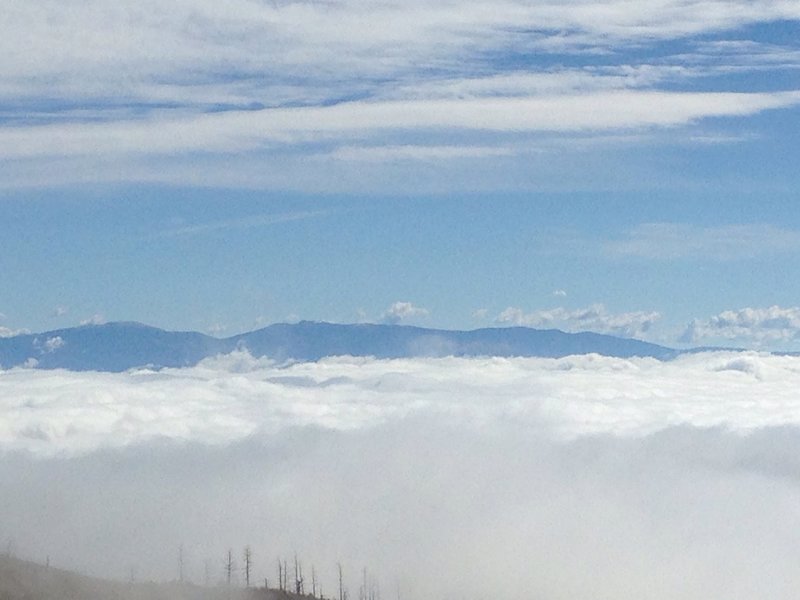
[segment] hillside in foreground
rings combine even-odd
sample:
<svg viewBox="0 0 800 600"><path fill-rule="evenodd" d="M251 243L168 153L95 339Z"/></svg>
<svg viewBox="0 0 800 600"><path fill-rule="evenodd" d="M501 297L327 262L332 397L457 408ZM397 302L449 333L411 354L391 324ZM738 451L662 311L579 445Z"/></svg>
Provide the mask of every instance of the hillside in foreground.
<svg viewBox="0 0 800 600"><path fill-rule="evenodd" d="M205 587L188 583L116 582L89 577L8 556L0 556L0 600L306 600L312 598L269 589L246 589L223 586Z"/></svg>

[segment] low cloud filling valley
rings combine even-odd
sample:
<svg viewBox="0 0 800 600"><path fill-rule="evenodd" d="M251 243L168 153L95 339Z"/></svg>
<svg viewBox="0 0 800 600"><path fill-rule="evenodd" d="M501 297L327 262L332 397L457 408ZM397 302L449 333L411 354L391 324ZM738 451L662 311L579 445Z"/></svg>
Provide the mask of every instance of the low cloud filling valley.
<svg viewBox="0 0 800 600"><path fill-rule="evenodd" d="M0 482L0 530L8 553L103 578L170 581L178 578L178 548L183 548L184 578L200 584L223 581L226 552L231 548L237 563L233 581L243 586L242 551L248 544L253 550L253 581L277 583L277 559L301 560L308 580L312 564L326 597L337 594L337 562L342 565L350 598L358 598L364 567L384 598L633 599L794 598L800 579L796 564L800 549L800 358L752 353L705 353L663 362L650 359L615 359L592 355L559 359L436 359L380 360L347 357L284 365L237 353L208 360L193 368L111 374L19 369L0 371Z"/></svg>

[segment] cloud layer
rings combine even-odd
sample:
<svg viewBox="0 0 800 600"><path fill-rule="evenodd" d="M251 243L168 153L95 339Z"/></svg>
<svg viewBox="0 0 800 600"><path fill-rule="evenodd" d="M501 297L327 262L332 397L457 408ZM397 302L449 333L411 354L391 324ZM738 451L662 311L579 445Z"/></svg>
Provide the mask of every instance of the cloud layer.
<svg viewBox="0 0 800 600"><path fill-rule="evenodd" d="M295 427L316 427L341 431L357 431L404 419L438 415L467 427L506 420L565 438L592 434L645 435L671 426L723 427L741 431L770 426L800 424L800 404L795 393L800 366L800 358L741 353L692 354L667 363L648 359L616 359L590 355L557 359L416 359L384 361L345 357L279 367L265 359L254 359L244 352L205 361L193 368L108 374L14 369L0 372L0 395L3 399L0 425L0 448L5 451L22 450L40 456L71 455L141 444L157 439L225 445L259 433L274 434Z"/></svg>
<svg viewBox="0 0 800 600"><path fill-rule="evenodd" d="M636 8L611 0L560 3L507 0L487 6L473 2L460 3L456 12L447 2L389 2L370 6L361 1L264 3L234 0L222 10L208 0L186 0L168 5L124 0L111 7L94 0L70 8L54 3L36 6L15 0L6 8L0 44L0 159L9 169L9 181L19 185L92 180L186 180L191 175L230 185L309 185L283 165L268 173L264 165L288 162L305 173L309 156L341 178L353 163L372 166L483 161L495 164L547 149L549 136L576 138L690 126L709 118L750 116L768 110L793 108L800 102L797 89L777 89L764 74L797 72L800 55L794 46L726 36L728 32L753 25L800 20L800 12L789 2L729 2L664 0ZM695 139L744 140L742 132L695 132ZM741 87L734 77L747 73L762 84ZM664 40L676 43L671 55L659 47ZM197 165L199 152L216 168Z"/></svg>
<svg viewBox="0 0 800 600"><path fill-rule="evenodd" d="M20 554L108 577L176 578L178 546L183 545L186 577L199 582L221 580L226 549L253 546L256 580L275 579L275 560L298 553L307 571L313 563L327 596L334 592L336 562L342 562L351 597L356 595L363 566L384 593L409 598L637 598L705 600L709 597L792 599L800 582L796 567L800 457L800 359L747 353L700 354L669 362L611 359L593 355L558 359L427 359L384 361L343 358L280 367L242 353L211 359L194 368L117 374L46 372L18 369L0 372L0 478L3 482L0 528Z"/></svg>

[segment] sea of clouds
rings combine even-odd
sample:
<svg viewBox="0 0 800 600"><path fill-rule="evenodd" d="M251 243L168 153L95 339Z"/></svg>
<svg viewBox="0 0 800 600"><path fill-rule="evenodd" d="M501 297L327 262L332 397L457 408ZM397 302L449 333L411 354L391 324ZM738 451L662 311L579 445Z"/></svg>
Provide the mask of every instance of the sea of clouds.
<svg viewBox="0 0 800 600"><path fill-rule="evenodd" d="M356 599L364 566L385 598L634 599L795 598L800 577L800 358L752 353L690 354L670 362L591 355L558 359L455 358L390 360L345 357L284 366L240 352L207 360L193 368L133 371L117 374L13 369L0 372L0 539L18 554L106 577L177 578L178 548L183 545L186 576L197 582L219 581L228 547L238 558L247 543L254 549L256 581L276 583L278 557L300 556L308 579L312 563L327 595L334 594L336 562L342 563L351 598Z"/></svg>

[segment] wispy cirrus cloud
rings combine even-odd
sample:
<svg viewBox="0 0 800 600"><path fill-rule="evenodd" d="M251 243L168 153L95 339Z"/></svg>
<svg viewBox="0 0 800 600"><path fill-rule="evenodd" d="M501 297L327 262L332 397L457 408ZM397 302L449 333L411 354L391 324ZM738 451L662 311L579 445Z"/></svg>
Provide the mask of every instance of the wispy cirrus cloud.
<svg viewBox="0 0 800 600"><path fill-rule="evenodd" d="M79 180L194 181L200 184L300 187L302 176L280 164L295 157L330 156L331 180L346 180L347 163L415 161L501 161L537 147L536 136L546 132L599 135L645 129L690 126L705 118L746 116L799 104L796 90L777 91L769 85L746 88L714 83L698 93L691 82L733 69L785 69L796 63L796 47L723 37L723 32L753 24L800 19L792 3L697 0L662 0L643 7L607 0L560 3L505 0L490 7L470 0L455 11L446 2L396 1L367 6L359 0L265 4L239 0L227 3L224 11L208 0L190 0L167 5L127 0L112 5L92 0L68 9L57 4L38 6L12 0L0 36L0 157L8 163L9 181L17 185ZM680 40L675 56L647 52L664 40ZM274 165L278 172L253 183L261 169L241 166L248 161ZM609 57L600 65L578 58L587 51ZM574 66L564 66L564 52L575 55ZM747 141L747 137L730 133L725 140ZM191 170L201 158L214 164Z"/></svg>
<svg viewBox="0 0 800 600"><path fill-rule="evenodd" d="M360 162L422 161L436 161L460 159L511 156L516 152L511 148L486 146L457 146L392 145L388 146L343 146L335 149L328 155L337 160Z"/></svg>
<svg viewBox="0 0 800 600"><path fill-rule="evenodd" d="M731 260L752 258L763 255L786 253L800 251L800 231L780 227L768 224L738 224L706 227L679 223L646 223L635 227L619 238L599 243L602 250L608 256L618 258L639 258L661 260L702 258L716 260Z"/></svg>
<svg viewBox="0 0 800 600"><path fill-rule="evenodd" d="M627 90L600 93L533 97L478 98L462 100L433 100L368 102L360 101L340 103L334 106L231 111L188 117L164 118L108 123L80 123L0 128L0 158L10 159L111 154L121 155L138 154L222 153L251 151L279 146L365 137L378 132L459 130L507 133L578 132L677 126L710 117L751 115L766 110L789 107L800 103L800 92L752 93L700 93Z"/></svg>
<svg viewBox="0 0 800 600"><path fill-rule="evenodd" d="M255 215L233 219L228 219L207 223L188 225L162 231L151 237L166 238L199 235L234 229L248 229L321 217L330 214L331 210L318 210L316 211L299 211L286 213Z"/></svg>

